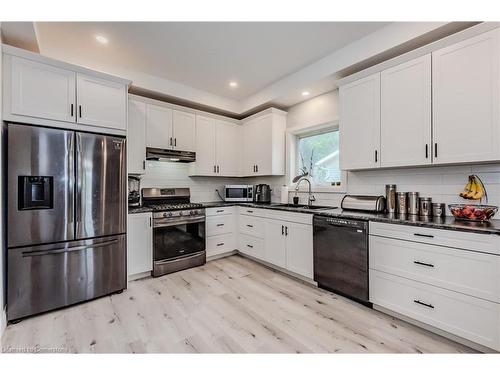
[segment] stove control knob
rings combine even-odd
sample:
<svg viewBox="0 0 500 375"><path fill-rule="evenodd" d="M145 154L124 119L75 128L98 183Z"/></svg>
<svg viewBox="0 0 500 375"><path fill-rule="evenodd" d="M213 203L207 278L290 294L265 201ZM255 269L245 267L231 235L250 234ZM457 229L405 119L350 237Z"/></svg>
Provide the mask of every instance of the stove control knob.
<svg viewBox="0 0 500 375"><path fill-rule="evenodd" d="M183 212L181 210L179 213L179 216L183 216Z"/></svg>
<svg viewBox="0 0 500 375"><path fill-rule="evenodd" d="M190 215L195 215L196 213L196 211L191 210L190 213Z"/></svg>

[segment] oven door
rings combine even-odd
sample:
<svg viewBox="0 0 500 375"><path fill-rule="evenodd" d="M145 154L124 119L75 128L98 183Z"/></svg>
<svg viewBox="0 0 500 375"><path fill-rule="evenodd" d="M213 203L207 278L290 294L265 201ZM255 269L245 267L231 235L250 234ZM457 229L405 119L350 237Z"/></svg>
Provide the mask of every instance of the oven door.
<svg viewBox="0 0 500 375"><path fill-rule="evenodd" d="M187 217L180 220L172 221L168 219L159 218L154 220L153 237L153 254L155 262L174 259L191 255L205 250L205 216Z"/></svg>

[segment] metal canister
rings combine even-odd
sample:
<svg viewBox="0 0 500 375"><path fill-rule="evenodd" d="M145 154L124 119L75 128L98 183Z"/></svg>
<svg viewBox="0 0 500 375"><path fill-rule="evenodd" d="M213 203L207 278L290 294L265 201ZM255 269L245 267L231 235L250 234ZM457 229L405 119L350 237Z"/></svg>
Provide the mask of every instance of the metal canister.
<svg viewBox="0 0 500 375"><path fill-rule="evenodd" d="M418 215L419 213L419 193L417 192L409 192L408 195L408 214L413 215Z"/></svg>
<svg viewBox="0 0 500 375"><path fill-rule="evenodd" d="M392 184L388 184L387 186L386 184L386 209L388 213L395 213L396 211L397 206L396 195L396 185Z"/></svg>
<svg viewBox="0 0 500 375"><path fill-rule="evenodd" d="M428 197L422 197L420 198L419 199L419 212L420 216L427 217L431 217L432 215L432 198Z"/></svg>
<svg viewBox="0 0 500 375"><path fill-rule="evenodd" d="M408 210L408 194L405 192L397 192L397 212L400 214L407 214Z"/></svg>
<svg viewBox="0 0 500 375"><path fill-rule="evenodd" d="M432 213L434 217L441 217L445 216L446 211L445 210L445 204L443 203L432 203Z"/></svg>

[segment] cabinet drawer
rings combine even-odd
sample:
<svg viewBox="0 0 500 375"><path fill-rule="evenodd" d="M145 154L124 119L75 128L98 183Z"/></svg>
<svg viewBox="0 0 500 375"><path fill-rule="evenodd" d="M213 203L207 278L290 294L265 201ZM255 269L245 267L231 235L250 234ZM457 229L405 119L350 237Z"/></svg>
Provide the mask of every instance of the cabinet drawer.
<svg viewBox="0 0 500 375"><path fill-rule="evenodd" d="M240 234L239 239L239 246L238 250L243 253L259 259L264 259L264 244L263 240L255 237L243 234Z"/></svg>
<svg viewBox="0 0 500 375"><path fill-rule="evenodd" d="M392 239L374 236L370 236L370 269L381 271L441 287L473 296L500 303L500 256L419 243Z"/></svg>
<svg viewBox="0 0 500 375"><path fill-rule="evenodd" d="M500 255L500 236L489 234L482 234L441 229L437 229L415 226L386 223L370 222L370 235L374 235L437 245L483 252Z"/></svg>
<svg viewBox="0 0 500 375"><path fill-rule="evenodd" d="M225 206L223 207L217 207L207 208L206 211L206 216L226 215L229 215L234 213L234 206Z"/></svg>
<svg viewBox="0 0 500 375"><path fill-rule="evenodd" d="M253 216L262 217L266 217L269 210L257 208L241 206L239 208L239 213L242 215Z"/></svg>
<svg viewBox="0 0 500 375"><path fill-rule="evenodd" d="M500 305L495 303L461 294L374 270L370 270L370 301L375 304L461 337L496 350L500 350Z"/></svg>
<svg viewBox="0 0 500 375"><path fill-rule="evenodd" d="M234 215L222 215L220 216L212 216L206 218L206 234L208 237L211 236L223 234L232 233L234 229Z"/></svg>
<svg viewBox="0 0 500 375"><path fill-rule="evenodd" d="M285 221L312 225L312 221L313 215L311 214L299 213L295 212L291 212L269 209L266 217L271 219Z"/></svg>
<svg viewBox="0 0 500 375"><path fill-rule="evenodd" d="M253 237L264 238L265 230L265 219L263 218L253 217L241 215L239 219L239 229L240 233L255 236Z"/></svg>
<svg viewBox="0 0 500 375"><path fill-rule="evenodd" d="M236 246L235 242L235 238L233 234L225 234L216 236L207 237L206 242L206 249L207 257L224 253L229 252L235 250Z"/></svg>

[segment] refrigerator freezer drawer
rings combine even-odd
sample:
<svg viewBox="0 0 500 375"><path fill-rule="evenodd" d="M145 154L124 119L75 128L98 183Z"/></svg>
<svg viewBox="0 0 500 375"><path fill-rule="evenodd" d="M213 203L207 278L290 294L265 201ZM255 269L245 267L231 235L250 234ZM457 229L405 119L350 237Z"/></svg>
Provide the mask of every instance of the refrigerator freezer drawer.
<svg viewBox="0 0 500 375"><path fill-rule="evenodd" d="M73 304L122 290L126 288L126 235L118 235L86 240L22 248L8 249L8 269L16 271L8 273L8 305L7 313L9 321Z"/></svg>

